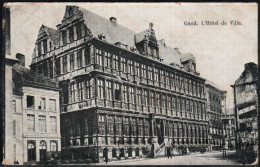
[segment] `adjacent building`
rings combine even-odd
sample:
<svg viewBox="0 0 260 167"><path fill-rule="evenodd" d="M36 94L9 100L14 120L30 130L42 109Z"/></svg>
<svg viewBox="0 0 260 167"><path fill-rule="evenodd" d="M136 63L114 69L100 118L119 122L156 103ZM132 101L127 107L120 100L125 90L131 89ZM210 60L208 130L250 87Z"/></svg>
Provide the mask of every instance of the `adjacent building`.
<svg viewBox="0 0 260 167"><path fill-rule="evenodd" d="M257 87L258 79L258 68L256 64L251 62L246 64L245 63L245 68L241 75L240 76L235 82L232 86L234 90L235 107L238 131L237 138L237 143L243 144L244 143L252 143L258 145L258 125L257 121L258 113L258 102L257 91L258 85Z"/></svg>
<svg viewBox="0 0 260 167"><path fill-rule="evenodd" d="M209 125L209 150L220 150L224 144L223 140L225 137L225 131L222 120L222 116L224 115L226 108L226 91L222 91L217 85L212 82L207 80L206 82L206 86L207 106L207 117Z"/></svg>
<svg viewBox="0 0 260 167"><path fill-rule="evenodd" d="M202 147L208 147L208 123L206 117L205 81L196 70L196 63L195 58L191 53L183 54L176 48L174 49L166 45L165 40L157 40L152 22L149 24L149 28L139 33L134 32L120 25L114 16L107 19L97 15L85 9L75 6L67 6L62 22L55 29L42 25L39 31L32 59L31 69L38 72L47 77L57 79L62 90L61 99L61 123L62 149L62 160L84 160L91 159L97 162L104 160L104 156L107 152L109 160L139 157L156 156L164 153L166 147L177 149L181 147L188 147L192 151L198 150Z"/></svg>
<svg viewBox="0 0 260 167"><path fill-rule="evenodd" d="M235 148L235 138L236 126L236 122L234 108L227 108L225 113L222 118L222 122L224 123L225 129L224 127L226 134L225 132L227 142L228 144L228 148L233 149Z"/></svg>

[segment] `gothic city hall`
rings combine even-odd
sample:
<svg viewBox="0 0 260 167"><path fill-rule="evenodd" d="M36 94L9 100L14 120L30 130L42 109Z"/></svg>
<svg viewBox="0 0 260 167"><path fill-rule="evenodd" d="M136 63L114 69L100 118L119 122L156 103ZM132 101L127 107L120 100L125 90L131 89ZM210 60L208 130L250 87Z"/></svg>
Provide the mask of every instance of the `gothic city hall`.
<svg viewBox="0 0 260 167"><path fill-rule="evenodd" d="M173 152L177 152L184 147L192 151L198 151L209 146L208 134L209 128L206 116L206 107L207 103L205 87L205 81L196 70L196 64L195 57L190 53L181 53L178 48L172 48L166 44L165 39L156 39L156 32L153 28L153 23L147 24L147 29L141 32L135 32L119 24L115 17L104 18L80 7L74 6L67 6L61 23L57 23L56 30L43 24L39 31L32 57L31 70L58 81L60 90L60 105L61 159L66 160L82 160L90 159L94 162L104 162L104 153L108 154L108 160L143 157L155 157L164 154L166 148L170 147Z"/></svg>

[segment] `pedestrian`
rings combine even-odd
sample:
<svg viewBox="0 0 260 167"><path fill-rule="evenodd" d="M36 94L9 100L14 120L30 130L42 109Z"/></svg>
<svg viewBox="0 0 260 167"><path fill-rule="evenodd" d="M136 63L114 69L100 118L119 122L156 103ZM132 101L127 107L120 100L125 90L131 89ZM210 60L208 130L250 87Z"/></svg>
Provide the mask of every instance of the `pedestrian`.
<svg viewBox="0 0 260 167"><path fill-rule="evenodd" d="M172 160L171 148L169 147L167 147L167 152L168 160L170 156Z"/></svg>
<svg viewBox="0 0 260 167"><path fill-rule="evenodd" d="M106 165L108 162L108 149L106 147L104 150L104 154Z"/></svg>

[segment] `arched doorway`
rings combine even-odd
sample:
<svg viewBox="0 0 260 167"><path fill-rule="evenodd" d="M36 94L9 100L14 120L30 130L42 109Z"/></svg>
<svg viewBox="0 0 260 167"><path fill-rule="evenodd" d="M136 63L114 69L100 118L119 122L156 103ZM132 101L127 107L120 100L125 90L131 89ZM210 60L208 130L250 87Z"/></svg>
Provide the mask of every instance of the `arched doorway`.
<svg viewBox="0 0 260 167"><path fill-rule="evenodd" d="M57 143L55 141L51 141L50 146L51 155L51 159L57 159L58 157L58 152Z"/></svg>
<svg viewBox="0 0 260 167"><path fill-rule="evenodd" d="M45 141L41 141L40 144L40 150L39 148L40 154L40 159L41 163L42 161L46 161L46 150L47 146L46 148L46 142Z"/></svg>
<svg viewBox="0 0 260 167"><path fill-rule="evenodd" d="M27 147L28 151L28 161L36 161L36 151L35 142L33 141L28 141L28 146L27 144L28 149Z"/></svg>

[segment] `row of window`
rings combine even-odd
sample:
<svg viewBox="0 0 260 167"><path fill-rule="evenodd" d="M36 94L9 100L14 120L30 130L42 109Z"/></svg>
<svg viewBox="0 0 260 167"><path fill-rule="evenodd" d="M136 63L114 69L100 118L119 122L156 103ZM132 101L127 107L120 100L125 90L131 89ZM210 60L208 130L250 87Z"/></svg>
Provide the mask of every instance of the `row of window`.
<svg viewBox="0 0 260 167"><path fill-rule="evenodd" d="M27 131L30 132L35 132L35 115L29 114L27 114ZM46 116L40 115L38 117L39 132L44 133L46 132L47 127ZM50 127L49 132L52 133L56 133L57 131L57 118L54 116L50 116L49 119L48 123L48 127Z"/></svg>
<svg viewBox="0 0 260 167"><path fill-rule="evenodd" d="M30 109L35 109L35 101L35 97L33 96L28 95L26 96L26 100L27 108ZM36 105L37 108L36 109L45 110L46 110L46 98L41 97ZM49 106L48 110L51 111L56 111L56 99L49 99ZM16 108L16 102L14 99L13 104L14 107L12 108Z"/></svg>
<svg viewBox="0 0 260 167"><path fill-rule="evenodd" d="M83 34L82 33L83 29L84 31L83 26L83 24L82 23L78 23L75 25L73 25L69 27L68 28L67 30L63 30L61 33L62 39L62 44L65 45L68 43L71 43L75 41L73 40L76 40L77 38L77 40L81 38ZM75 31L74 29L75 26Z"/></svg>
<svg viewBox="0 0 260 167"><path fill-rule="evenodd" d="M164 70L159 69L159 68L137 62L130 59L127 59L123 57L103 51L99 49L96 49L96 62L99 66L113 69L117 71L119 71L147 79L150 81L155 82L160 82L163 84L179 88L179 89L187 91L197 95L197 96L200 94L204 94L204 84L187 78L180 75L179 74Z"/></svg>

